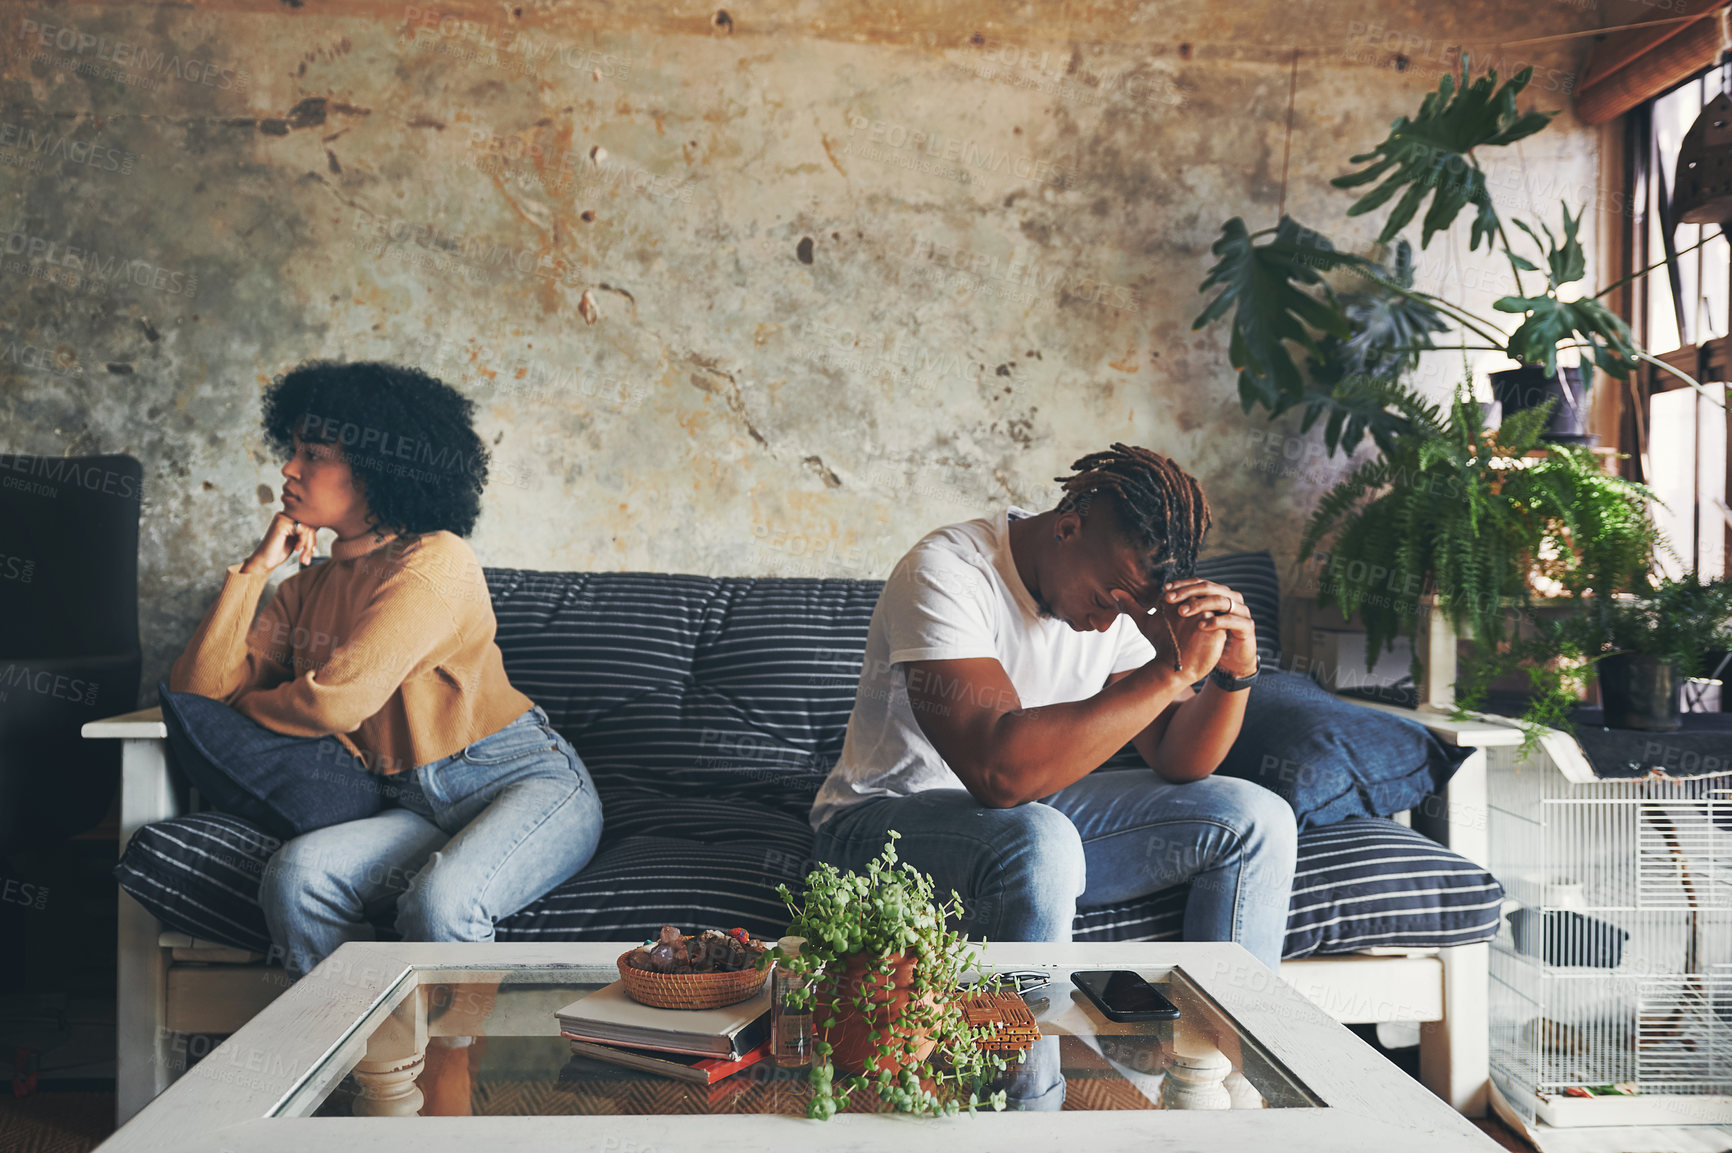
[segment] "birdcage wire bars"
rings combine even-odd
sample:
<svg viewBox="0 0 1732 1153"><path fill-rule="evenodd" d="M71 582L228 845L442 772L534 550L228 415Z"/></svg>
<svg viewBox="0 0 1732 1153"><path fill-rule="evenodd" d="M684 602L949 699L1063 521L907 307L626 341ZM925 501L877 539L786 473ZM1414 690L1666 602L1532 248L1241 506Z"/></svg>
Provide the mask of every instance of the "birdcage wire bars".
<svg viewBox="0 0 1732 1153"><path fill-rule="evenodd" d="M1490 864L1507 891L1506 915L1492 948L1490 999L1492 1076L1502 1096L1526 1119L1556 1125L1727 1123L1732 1120L1732 775L1574 781L1543 758L1519 761L1511 748L1489 750L1488 780Z"/></svg>

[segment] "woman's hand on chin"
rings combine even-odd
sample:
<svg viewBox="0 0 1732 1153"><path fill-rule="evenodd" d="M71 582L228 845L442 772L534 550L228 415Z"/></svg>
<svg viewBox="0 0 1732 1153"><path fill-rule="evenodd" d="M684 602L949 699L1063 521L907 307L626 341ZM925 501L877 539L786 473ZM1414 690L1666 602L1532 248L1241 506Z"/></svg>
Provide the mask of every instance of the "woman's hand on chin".
<svg viewBox="0 0 1732 1153"><path fill-rule="evenodd" d="M241 571L247 573L270 572L298 553L303 566L310 564L315 552L316 527L301 524L286 512L278 512L274 516L261 543L242 564Z"/></svg>

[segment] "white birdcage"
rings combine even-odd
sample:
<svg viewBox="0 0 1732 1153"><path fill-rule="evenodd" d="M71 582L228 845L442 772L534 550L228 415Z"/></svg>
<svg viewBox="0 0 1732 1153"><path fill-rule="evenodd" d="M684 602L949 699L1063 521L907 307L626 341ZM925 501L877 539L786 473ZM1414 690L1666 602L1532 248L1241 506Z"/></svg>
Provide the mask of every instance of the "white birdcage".
<svg viewBox="0 0 1732 1153"><path fill-rule="evenodd" d="M1505 1101L1528 1120L1556 1126L1732 1124L1732 774L1599 779L1568 737L1550 737L1540 755L1519 761L1511 747L1489 750L1488 778L1490 865L1507 892L1506 918L1492 947L1490 1000L1492 1076Z"/></svg>

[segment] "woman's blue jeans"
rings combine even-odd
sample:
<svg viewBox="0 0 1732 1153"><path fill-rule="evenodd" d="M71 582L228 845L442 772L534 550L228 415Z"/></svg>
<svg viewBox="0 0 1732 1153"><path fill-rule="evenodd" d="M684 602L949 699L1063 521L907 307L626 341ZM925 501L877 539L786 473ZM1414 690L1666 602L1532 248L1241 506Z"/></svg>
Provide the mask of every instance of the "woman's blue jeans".
<svg viewBox="0 0 1732 1153"><path fill-rule="evenodd" d="M817 834L817 857L843 868L861 869L882 851L890 828L899 831L898 857L933 875L938 894L960 893L965 907L964 929L973 937L991 940L1069 941L1079 901L1085 908L1116 905L1189 882L1183 938L1194 941L1237 941L1273 970L1281 958L1296 858L1297 825L1289 804L1274 793L1246 780L1214 776L1182 784L1169 783L1148 769L1098 771L1041 800L1005 809L984 808L964 789L941 789L856 803L826 821Z"/></svg>
<svg viewBox="0 0 1732 1153"><path fill-rule="evenodd" d="M595 853L602 829L601 806L589 773L571 745L553 729L544 710L537 705L503 729L451 755L385 780L388 807L375 816L325 827L287 841L267 862L259 898L274 946L291 975L302 976L345 941L374 939L372 920L385 918L395 906L395 928L405 941L491 941L496 922L526 906L583 868Z"/></svg>

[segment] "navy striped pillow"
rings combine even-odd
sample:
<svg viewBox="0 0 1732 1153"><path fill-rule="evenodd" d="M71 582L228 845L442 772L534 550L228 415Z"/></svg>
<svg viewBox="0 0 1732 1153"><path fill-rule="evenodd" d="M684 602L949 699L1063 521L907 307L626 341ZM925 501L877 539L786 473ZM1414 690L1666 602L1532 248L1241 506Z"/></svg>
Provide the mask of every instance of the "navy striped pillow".
<svg viewBox="0 0 1732 1153"><path fill-rule="evenodd" d="M751 799L802 818L840 749L855 695L867 628L882 582L850 580L721 578L659 573L560 573L486 569L498 624L497 638L511 682L542 706L584 759L604 800L646 784L672 795Z"/></svg>

